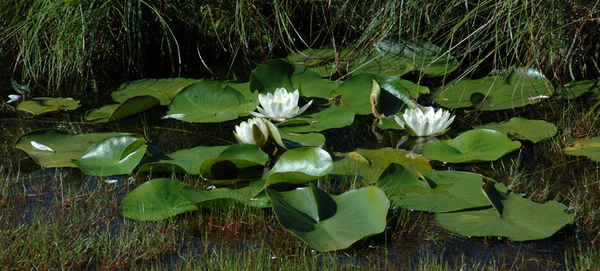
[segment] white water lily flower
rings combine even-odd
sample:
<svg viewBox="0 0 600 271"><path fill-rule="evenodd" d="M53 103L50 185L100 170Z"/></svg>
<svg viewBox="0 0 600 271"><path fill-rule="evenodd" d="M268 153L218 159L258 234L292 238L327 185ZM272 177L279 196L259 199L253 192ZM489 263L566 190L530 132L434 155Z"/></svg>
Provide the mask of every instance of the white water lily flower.
<svg viewBox="0 0 600 271"><path fill-rule="evenodd" d="M8 96L10 100L5 103L10 103L18 101L22 98L21 97L20 95L12 94L10 95L8 95Z"/></svg>
<svg viewBox="0 0 600 271"><path fill-rule="evenodd" d="M269 136L269 130L263 119L259 118L249 119L247 122L242 122L238 127L236 124L234 135L241 143L251 144L256 145L262 148L266 145L267 140Z"/></svg>
<svg viewBox="0 0 600 271"><path fill-rule="evenodd" d="M436 112L432 107L428 107L424 113L420 108L411 109L413 110L406 109L403 115L403 118L395 117L396 122L407 131L410 135L417 136L436 136L444 133L453 121L455 116L450 117L450 112L440 109Z"/></svg>
<svg viewBox="0 0 600 271"><path fill-rule="evenodd" d="M270 93L266 95L262 94L259 95L259 100L261 107L256 108L261 113L251 112L253 116L269 118L279 121L283 121L294 117L301 114L312 104L312 100L300 109L298 106L299 96L299 92L298 90L288 93L285 88L279 88L275 90L274 94Z"/></svg>

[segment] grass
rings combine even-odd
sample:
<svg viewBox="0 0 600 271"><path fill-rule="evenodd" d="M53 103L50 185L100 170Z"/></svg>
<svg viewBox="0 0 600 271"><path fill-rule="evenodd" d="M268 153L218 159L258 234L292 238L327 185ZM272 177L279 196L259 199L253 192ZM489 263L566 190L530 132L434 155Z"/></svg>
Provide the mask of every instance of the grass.
<svg viewBox="0 0 600 271"><path fill-rule="evenodd" d="M21 118L6 103L1 106L0 171L0 265L7 269L130 269L177 270L220 269L348 270L364 269L469 270L560 269L591 270L600 268L599 252L594 244L599 239L600 179L597 163L583 157L569 157L561 153L567 139L600 135L598 102L581 99L566 101L554 97L545 105L476 115L469 123L481 124L517 116L548 121L558 125L558 135L534 145L526 145L518 152L496 163L477 163L465 169L491 177L536 201L555 200L566 204L576 216L575 223L547 240L518 242L495 238L473 238L458 236L438 227L432 214L396 209L390 211L386 231L342 251L319 253L279 226L273 212L240 205L225 205L215 210L205 210L158 222L144 222L125 219L120 215L120 203L125 194L153 175L135 177L140 180L130 184L123 180L114 186L83 175L77 170L40 168L22 152L11 148L13 142L28 131L44 128L55 128L75 133L110 129L143 134L161 150L168 151L233 140L230 129L220 125L200 127L186 124L98 126L82 122L80 116L85 110L32 120ZM557 86L576 80L599 78L598 53L600 46L600 5L594 1L478 1L370 1L224 1L36 1L14 0L0 3L0 67L0 92L3 98L12 93L10 79L31 87L33 96L78 96L91 108L108 96L110 87L135 78L178 76L246 81L251 70L269 58L281 57L308 47L332 46L338 53L335 62L369 52L377 42L393 37L429 41L443 48L462 62L459 70L442 79L410 74L405 77L433 87L443 87L456 78L487 75L491 71L517 65L538 68ZM354 146L367 144L374 148L396 145L386 133L384 143L373 143L368 120L363 120L358 129L348 131ZM363 180L350 176L337 180L324 179L317 182L322 189L336 193L360 186ZM193 184L198 184L197 176L172 176ZM331 143L337 135L335 131L325 133Z"/></svg>

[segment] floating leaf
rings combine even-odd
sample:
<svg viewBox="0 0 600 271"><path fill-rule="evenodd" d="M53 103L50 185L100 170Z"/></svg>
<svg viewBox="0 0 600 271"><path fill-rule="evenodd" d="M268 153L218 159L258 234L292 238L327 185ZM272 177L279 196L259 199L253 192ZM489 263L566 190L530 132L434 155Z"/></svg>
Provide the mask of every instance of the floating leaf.
<svg viewBox="0 0 600 271"><path fill-rule="evenodd" d="M436 220L438 224L448 230L467 236L504 236L509 238L514 241L526 241L546 238L552 235L566 225L573 222L574 216L566 213L567 207L560 203L554 201L550 201L543 204L533 202L524 198L518 194L509 194L505 200L501 200L504 207L503 215L500 217L495 209L491 208L482 210L469 211L446 213L436 213Z"/></svg>
<svg viewBox="0 0 600 271"><path fill-rule="evenodd" d="M17 106L17 110L25 112L36 115L43 114L53 113L57 113L61 110L74 110L80 107L79 102L70 98L57 98L43 97L33 98L33 99L21 102Z"/></svg>
<svg viewBox="0 0 600 271"><path fill-rule="evenodd" d="M450 171L420 171L421 179L404 167L394 163L389 165L379 178L377 185L381 188L402 207L409 210L416 210L434 212L450 212L480 207L491 206L490 202L482 192L482 178L502 191L506 192L505 186L490 179L485 178L481 175L468 172Z"/></svg>
<svg viewBox="0 0 600 271"><path fill-rule="evenodd" d="M72 159L72 162L78 166L84 173L94 176L108 176L122 174L129 174L139 163L146 152L147 146L145 145L146 141L141 135L121 135L103 139L90 147L80 159Z"/></svg>
<svg viewBox="0 0 600 271"><path fill-rule="evenodd" d="M586 156L595 161L600 161L600 137L596 137L592 138L575 139L567 141L567 144L563 150L565 154L572 155L582 156Z"/></svg>
<svg viewBox="0 0 600 271"><path fill-rule="evenodd" d="M334 167L331 174L345 175L351 172L360 176L371 183L375 181L380 174L392 163L398 163L415 170L432 170L429 160L421 156L413 158L408 151L400 149L390 148L385 148L370 150L357 148L353 152L345 153L336 153L334 157Z"/></svg>
<svg viewBox="0 0 600 271"><path fill-rule="evenodd" d="M163 178L151 180L142 184L128 194L123 200L121 204L122 215L128 218L146 221L162 220L186 212L198 210L196 206L178 195L178 191L186 185L179 181Z"/></svg>
<svg viewBox="0 0 600 271"><path fill-rule="evenodd" d="M246 202L246 203L256 207L270 207L268 203L268 198L255 199L255 198L264 188L265 180L260 180L251 183L245 187L235 189L229 188L220 188L206 191L202 190L199 190L189 186L185 186L180 189L179 195L193 203L198 205L207 207L213 205L220 204L224 201L231 201Z"/></svg>
<svg viewBox="0 0 600 271"><path fill-rule="evenodd" d="M147 95L143 96L136 96L129 98L121 103L120 105L106 105L99 109L94 109L87 112L85 116L86 120L96 120L96 122L109 122L142 112L146 110L154 107L160 104L159 100L152 96Z"/></svg>
<svg viewBox="0 0 600 271"><path fill-rule="evenodd" d="M319 133L299 134L286 132L280 129L278 129L280 135L283 142L287 149L291 149L303 147L322 147L325 143L325 138L323 134Z"/></svg>
<svg viewBox="0 0 600 271"><path fill-rule="evenodd" d="M343 108L331 107L316 111L314 110L305 112L305 113L290 120L279 123L280 128L287 132L294 133L317 132L329 129L345 127L351 125L354 121L355 114L352 112Z"/></svg>
<svg viewBox="0 0 600 271"><path fill-rule="evenodd" d="M247 100L244 95L226 84L215 81L205 81L190 85L175 96L169 106L168 115L164 118L175 118L182 121L209 123L222 122L235 119L241 116L246 116L256 108L255 104Z"/></svg>
<svg viewBox="0 0 600 271"><path fill-rule="evenodd" d="M515 117L510 120L499 123L492 123L480 126L474 127L474 129L488 129L497 131L506 134L509 138L523 140L528 140L534 143L536 143L546 138L552 137L557 133L557 129L555 125L541 120L531 120Z"/></svg>
<svg viewBox="0 0 600 271"><path fill-rule="evenodd" d="M326 175L333 169L333 163L331 157L326 151L318 148L310 147L306 148L293 149L286 152L281 156L271 170L262 177L267 180L266 186L283 182L297 184L305 183Z"/></svg>
<svg viewBox="0 0 600 271"><path fill-rule="evenodd" d="M321 77L328 77L334 74L337 70L335 63L334 64L336 50L329 48L324 48L316 49L308 48L299 52L294 52L288 55L285 59L290 63L305 67L310 69L316 73Z"/></svg>
<svg viewBox="0 0 600 271"><path fill-rule="evenodd" d="M560 87L558 90L561 94L565 96L569 99L574 99L578 97L582 96L588 93L592 98L597 99L599 98L600 90L599 78L595 78L597 79L579 81L570 83Z"/></svg>
<svg viewBox="0 0 600 271"><path fill-rule="evenodd" d="M504 134L493 130L483 129L466 131L447 144L442 142L430 142L423 145L422 150L424 156L430 159L446 162L457 163L489 161L493 161L517 149L521 146L520 142L511 140Z"/></svg>
<svg viewBox="0 0 600 271"><path fill-rule="evenodd" d="M432 95L435 101L441 105L446 107L457 108L473 106L482 110L501 110L517 108L536 103L543 99L549 98L552 94L552 85L548 79L539 71L531 68L518 68L507 75L494 75L479 79L473 79L465 78L460 80L450 87L446 89L438 89Z"/></svg>
<svg viewBox="0 0 600 271"><path fill-rule="evenodd" d="M26 134L20 137L15 143L13 147L23 150L37 163L44 167L52 168L53 167L78 167L70 160L80 158L93 144L106 138L115 136L128 135L124 133L97 133L74 135L69 134L65 132L54 130L38 130Z"/></svg>
<svg viewBox="0 0 600 271"><path fill-rule="evenodd" d="M160 155L155 155L145 164L140 168L140 172L148 172L152 171L159 172L178 172L183 171L193 175L198 175L200 164L205 160L211 158L218 157L223 150L230 146L220 146L210 147L200 146L190 149L182 149L170 154Z"/></svg>
<svg viewBox="0 0 600 271"><path fill-rule="evenodd" d="M381 189L372 186L350 191L338 196L332 196L320 190L311 183L310 187L302 188L287 192L277 192L270 189L266 190L279 223L286 229L306 242L316 250L321 252L344 249L361 239L381 232L385 229L387 212L389 208L389 201Z"/></svg>
<svg viewBox="0 0 600 271"><path fill-rule="evenodd" d="M420 71L429 76L438 76L450 73L458 67L458 61L444 50L437 46L424 41L412 42L401 40L399 41L382 41L375 45L375 49L371 53L362 55L350 63L349 72L354 75L368 73L372 74L401 76L412 71Z"/></svg>
<svg viewBox="0 0 600 271"><path fill-rule="evenodd" d="M111 93L111 97L117 102L121 103L135 96L143 96L148 95L152 96L160 101L160 105L167 106L176 94L183 90L186 87L192 84L203 81L200 79L174 78L168 78L166 79L142 79L125 83L119 86L118 90Z"/></svg>

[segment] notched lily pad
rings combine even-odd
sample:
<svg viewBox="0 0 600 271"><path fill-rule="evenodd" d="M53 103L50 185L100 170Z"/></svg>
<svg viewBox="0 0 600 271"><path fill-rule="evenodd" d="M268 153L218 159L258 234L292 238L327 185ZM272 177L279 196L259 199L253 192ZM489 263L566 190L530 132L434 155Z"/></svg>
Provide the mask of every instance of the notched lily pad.
<svg viewBox="0 0 600 271"><path fill-rule="evenodd" d="M56 130L38 130L26 134L20 137L15 143L13 147L23 150L37 163L44 167L52 168L53 167L78 167L70 160L80 158L92 145L106 138L117 136L129 135L125 133L95 133L74 135L64 132Z"/></svg>
<svg viewBox="0 0 600 271"><path fill-rule="evenodd" d="M85 116L86 120L94 120L99 123L104 122L109 122L142 112L146 110L154 107L160 104L160 102L157 98L147 95L142 96L137 96L131 97L127 99L120 104L116 104L106 105L98 109L94 109L87 112Z"/></svg>
<svg viewBox="0 0 600 271"><path fill-rule="evenodd" d="M167 106L176 94L178 93L186 87L192 84L203 81L200 79L174 78L169 78L165 79L142 79L122 84L117 90L110 94L114 101L121 103L135 96L143 96L147 95L152 96L160 101L160 105Z"/></svg>
<svg viewBox="0 0 600 271"><path fill-rule="evenodd" d="M226 121L236 119L240 116L246 116L257 107L255 104L247 99L242 93L224 83L215 81L203 81L191 85L186 88L175 96L169 106L169 110L164 118L171 118L188 122L213 123Z"/></svg>
<svg viewBox="0 0 600 271"><path fill-rule="evenodd" d="M557 129L555 125L541 120L531 120L515 117L510 120L499 123L492 123L480 126L474 127L476 129L488 129L497 131L506 134L510 139L527 140L536 143L542 140L553 136L557 133Z"/></svg>
<svg viewBox="0 0 600 271"><path fill-rule="evenodd" d="M279 222L283 227L306 242L316 250L323 252L344 249L361 239L381 232L385 229L387 212L389 208L389 202L382 190L375 186L371 186L350 191L338 196L330 195L318 189L312 182L309 187L301 188L287 192L277 192L268 188L266 191Z"/></svg>
<svg viewBox="0 0 600 271"><path fill-rule="evenodd" d="M491 161L496 160L508 153L512 152L521 146L520 142L511 140L504 134L493 130L483 129L466 131L447 144L442 142L430 142L423 145L422 150L424 156L430 159L446 162L457 163Z"/></svg>
<svg viewBox="0 0 600 271"><path fill-rule="evenodd" d="M595 137L593 138L589 138L577 139L569 140L566 144L565 148L563 149L564 153L569 155L586 156L595 161L600 161L600 137Z"/></svg>
<svg viewBox="0 0 600 271"><path fill-rule="evenodd" d="M448 230L467 236L500 236L507 237L514 241L525 241L541 239L549 237L568 224L573 223L574 215L565 213L568 207L558 202L550 201L542 204L533 202L518 194L508 194L505 199L501 200L503 207L503 213L501 217L494 208L479 210L436 214L436 220L440 226Z"/></svg>
<svg viewBox="0 0 600 271"><path fill-rule="evenodd" d="M424 41L418 41L412 42L403 40L397 41L382 41L375 45L374 49L371 53L362 55L350 63L349 72L354 75L367 73L383 75L388 75L401 76L412 71L419 71L429 76L438 76L450 73L458 68L459 62L450 54L446 54L446 51L435 45Z"/></svg>
<svg viewBox="0 0 600 271"><path fill-rule="evenodd" d="M478 79L463 78L448 88L444 89L441 88L433 92L434 101L445 107L455 108L468 107L472 106L484 110L501 110L517 108L536 103L551 96L553 92L552 84L540 71L530 68L517 68L508 74L493 75Z"/></svg>
<svg viewBox="0 0 600 271"><path fill-rule="evenodd" d="M596 79L573 82L560 86L559 91L562 95L567 97L569 99L573 99L587 94L593 99L599 99L600 89L600 78L596 78Z"/></svg>
<svg viewBox="0 0 600 271"><path fill-rule="evenodd" d="M180 181L163 178L151 180L142 184L128 194L123 200L121 204L121 210L124 217L145 221L152 221L165 219L183 213L198 210L196 206L184 198L178 195L178 191L186 185Z"/></svg>
<svg viewBox="0 0 600 271"><path fill-rule="evenodd" d="M94 176L108 176L122 174L129 174L138 164L146 152L147 146L145 145L146 141L141 135L120 135L106 138L96 143L89 148L81 158L77 159L72 159L72 162L78 166L84 173Z"/></svg>
<svg viewBox="0 0 600 271"><path fill-rule="evenodd" d="M61 110L74 110L80 107L79 101L74 100L71 98L57 98L43 97L33 98L33 99L21 102L17 106L17 110L35 115L57 113Z"/></svg>
<svg viewBox="0 0 600 271"><path fill-rule="evenodd" d="M452 212L461 210L491 206L491 204L482 191L482 179L506 194L507 190L505 186L481 175L469 172L449 171L420 171L420 176L418 176L404 167L395 163L391 163L379 177L377 185L385 191L387 195L399 205L408 210L416 210L434 212Z"/></svg>

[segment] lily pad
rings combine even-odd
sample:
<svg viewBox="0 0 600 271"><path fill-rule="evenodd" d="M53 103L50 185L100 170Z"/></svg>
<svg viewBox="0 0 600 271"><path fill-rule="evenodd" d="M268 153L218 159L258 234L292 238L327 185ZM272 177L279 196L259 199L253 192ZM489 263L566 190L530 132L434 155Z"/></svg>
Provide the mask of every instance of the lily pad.
<svg viewBox="0 0 600 271"><path fill-rule="evenodd" d="M423 145L422 148L423 155L429 159L453 163L477 162L486 161L493 161L517 149L521 146L520 142L511 140L504 134L493 130L483 129L466 131L447 144L442 142L430 142Z"/></svg>
<svg viewBox="0 0 600 271"><path fill-rule="evenodd" d="M557 129L555 125L541 120L531 120L515 117L510 120L499 123L492 123L480 126L474 127L474 129L488 129L497 131L506 134L510 139L527 140L536 143L542 140L553 136L557 133Z"/></svg>
<svg viewBox="0 0 600 271"><path fill-rule="evenodd" d="M596 99L600 98L599 93L600 95L600 87L599 80L600 78L596 78L596 79L573 82L564 85L559 88L559 92L564 96L565 96L569 99L574 99L578 97L582 96L586 94L590 95L591 98Z"/></svg>
<svg viewBox="0 0 600 271"><path fill-rule="evenodd" d="M209 190L199 190L190 186L184 186L179 191L180 196L199 206L208 207L215 205L222 204L223 201L233 201L244 202L250 205L261 208L270 207L269 200L265 197L260 199L256 198L264 188L265 180L259 180L251 183L247 186L239 188L220 188Z"/></svg>
<svg viewBox="0 0 600 271"><path fill-rule="evenodd" d="M279 222L283 227L306 242L316 250L323 252L344 249L361 239L382 232L386 225L386 217L389 207L389 201L381 189L372 186L350 191L338 196L328 194L318 189L312 182L310 187L302 188L287 192L277 192L268 188L266 191Z"/></svg>
<svg viewBox="0 0 600 271"><path fill-rule="evenodd" d="M190 149L182 149L170 154L155 154L140 168L140 172L179 172L183 171L193 175L198 175L200 164L205 160L211 158L218 157L221 152L229 146L216 146L212 147L201 146Z"/></svg>
<svg viewBox="0 0 600 271"><path fill-rule="evenodd" d="M36 115L53 113L57 113L61 110L74 110L80 107L79 102L70 98L57 98L43 97L33 98L33 99L21 102L18 104L16 109L20 111L25 112Z"/></svg>
<svg viewBox="0 0 600 271"><path fill-rule="evenodd" d="M183 90L186 87L192 84L203 81L200 79L174 78L168 78L166 79L143 79L125 83L120 86L117 90L111 93L113 100L117 102L122 103L135 96L143 96L148 95L152 96L160 101L160 105L167 106L176 94Z"/></svg>
<svg viewBox="0 0 600 271"><path fill-rule="evenodd" d="M572 155L582 156L586 156L595 161L600 161L600 137L596 137L592 138L588 138L569 140L567 144L563 150L565 154Z"/></svg>
<svg viewBox="0 0 600 271"><path fill-rule="evenodd" d="M169 106L169 110L164 118L174 118L182 121L208 123L222 122L235 119L241 116L246 116L256 108L255 104L247 100L245 96L233 88L220 82L212 81L205 81L190 85L175 96Z"/></svg>
<svg viewBox="0 0 600 271"><path fill-rule="evenodd" d="M327 175L333 169L333 164L330 154L320 148L308 147L306 148L293 149L284 153L278 160L271 170L264 175L263 179L267 180L265 186L267 187L276 183L285 183L300 184L308 182Z"/></svg>
<svg viewBox="0 0 600 271"><path fill-rule="evenodd" d="M494 184L497 189L505 193L508 191L505 186L481 175L469 172L449 171L421 171L423 180L401 165L393 163L389 165L379 178L377 185L385 191L390 198L396 200L397 204L408 210L416 210L434 212L451 212L473 208L492 206L482 191L482 180L488 181Z"/></svg>
<svg viewBox="0 0 600 271"><path fill-rule="evenodd" d="M269 161L269 156L257 146L249 144L236 144L226 148L216 157L207 159L201 163L199 173L204 178L213 181L218 181L219 184L225 184L234 183L239 181L253 179L263 174L265 164Z"/></svg>
<svg viewBox="0 0 600 271"><path fill-rule="evenodd" d="M436 214L436 220L440 226L453 232L468 236L500 236L507 237L514 241L524 241L541 239L549 237L566 225L573 222L574 216L566 213L567 206L554 201L550 201L542 204L533 202L518 194L508 194L502 202L504 211L502 216L493 208L479 210Z"/></svg>
<svg viewBox="0 0 600 271"><path fill-rule="evenodd" d="M334 82L330 80L321 78L321 76L305 66L294 65L279 59L266 62L252 72L250 84L250 90L265 94L272 93L278 88L285 88L288 92L292 92L297 89L300 91L300 96L308 101L312 99L315 104L328 104L329 94L341 84L341 82Z"/></svg>
<svg viewBox="0 0 600 271"><path fill-rule="evenodd" d="M78 167L70 160L80 158L92 145L106 138L117 136L129 135L125 133L95 133L74 135L64 132L56 130L38 130L26 134L20 137L15 143L13 147L23 150L37 163L44 167L52 168L53 167Z"/></svg>
<svg viewBox="0 0 600 271"><path fill-rule="evenodd" d="M146 221L152 221L165 219L183 213L198 210L196 206L187 200L178 195L178 191L186 185L180 181L163 178L151 180L142 184L128 194L123 200L121 204L122 215L128 218Z"/></svg>
<svg viewBox="0 0 600 271"><path fill-rule="evenodd" d="M412 71L419 71L429 76L438 76L447 74L457 69L459 64L456 59L441 48L433 44L424 41L412 42L402 40L397 41L382 41L375 45L375 49L371 53L362 55L350 63L349 72L354 75L368 73L372 74L401 76Z"/></svg>
<svg viewBox="0 0 600 271"><path fill-rule="evenodd" d="M301 115L289 120L279 123L278 126L286 132L295 133L318 132L329 129L345 127L351 125L354 121L355 114L347 109L334 107L330 107L320 110L315 110L307 111Z"/></svg>
<svg viewBox="0 0 600 271"><path fill-rule="evenodd" d="M291 149L303 147L322 147L325 143L325 138L323 134L319 133L311 133L305 134L289 133L282 130L278 129L279 133L284 144L287 149Z"/></svg>
<svg viewBox="0 0 600 271"><path fill-rule="evenodd" d="M455 108L468 107L472 106L481 110L501 110L517 108L536 103L551 96L553 92L551 82L539 71L532 68L518 68L508 74L500 75L494 75L479 79L473 79L465 78L460 80L453 85L446 89L437 89L432 95L435 101L441 105L447 107Z"/></svg>
<svg viewBox="0 0 600 271"><path fill-rule="evenodd" d="M367 74L363 74L354 76L344 82L343 84L330 94L333 99L337 100L333 106L341 107L355 112L360 115L368 115L373 112L370 98L373 88L374 81L379 85L381 89L378 100L379 100L378 110L382 113L388 115L393 115L404 109L410 101L410 96L409 91L404 85L407 81L394 76L390 76Z"/></svg>
<svg viewBox="0 0 600 271"><path fill-rule="evenodd" d="M329 77L337 72L337 65L334 64L336 51L331 48L320 48L318 49L308 48L298 52L294 52L288 55L285 59L290 63L305 67L310 69L316 73L321 77ZM339 64L343 66L343 62Z"/></svg>
<svg viewBox="0 0 600 271"><path fill-rule="evenodd" d="M387 168L389 164L394 163L400 164L412 169L424 171L432 170L429 160L421 156L414 158L409 154L409 151L400 149L390 148L385 148L370 150L357 148L353 152L345 153L336 153L334 157L334 167L331 173L340 175L355 174L360 176L370 184L376 182L378 176Z"/></svg>
<svg viewBox="0 0 600 271"><path fill-rule="evenodd" d="M72 162L78 166L84 173L94 176L108 176L122 174L129 174L138 164L146 152L147 146L145 145L146 141L141 135L121 135L103 139L90 147L80 159L72 159Z"/></svg>
<svg viewBox="0 0 600 271"><path fill-rule="evenodd" d="M86 120L96 120L96 122L109 122L142 112L146 110L156 106L160 104L160 102L157 98L147 95L142 96L135 96L127 99L118 105L113 104L111 105L106 105L99 109L94 109L87 112L85 116Z"/></svg>

